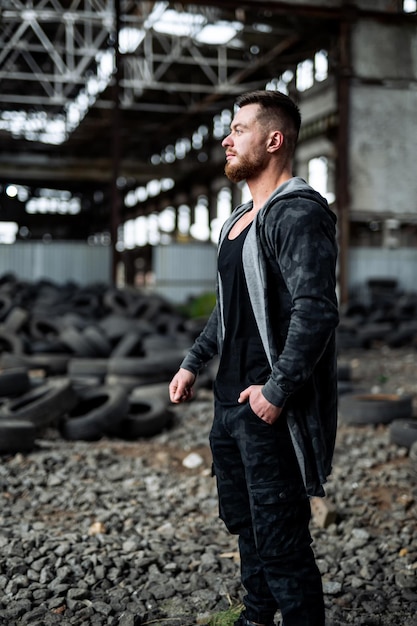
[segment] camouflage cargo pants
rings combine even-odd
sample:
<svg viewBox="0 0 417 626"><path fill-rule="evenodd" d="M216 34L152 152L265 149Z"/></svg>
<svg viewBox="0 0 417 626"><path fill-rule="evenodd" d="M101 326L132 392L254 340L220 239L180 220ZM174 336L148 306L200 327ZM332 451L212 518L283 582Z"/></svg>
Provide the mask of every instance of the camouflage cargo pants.
<svg viewBox="0 0 417 626"><path fill-rule="evenodd" d="M213 460L213 471L216 478L219 500L219 515L230 532L239 535L242 583L247 593L244 599L246 617L253 621L266 624L271 623L277 608L281 611L285 626L323 626L325 622L323 596L321 579L311 547L311 536L309 532L310 508L284 416L271 426L265 423L252 411L249 404L225 407L216 401L214 419L210 437Z"/></svg>

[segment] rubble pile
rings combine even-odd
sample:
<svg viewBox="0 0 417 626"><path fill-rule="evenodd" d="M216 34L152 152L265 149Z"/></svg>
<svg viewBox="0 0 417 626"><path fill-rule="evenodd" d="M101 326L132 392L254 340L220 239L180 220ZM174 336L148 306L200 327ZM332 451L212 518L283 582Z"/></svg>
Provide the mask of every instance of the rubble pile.
<svg viewBox="0 0 417 626"><path fill-rule="evenodd" d="M59 288L46 282L28 286L8 276L0 281L0 626L194 626L208 623L211 616L241 602L243 593L239 580L239 560L236 538L228 534L219 518L208 440L212 417L211 369L199 382L195 399L183 406L169 406L167 386L185 351L200 329L158 297L100 287L81 290L72 285ZM389 626L394 622L402 626L417 626L417 426L417 352L414 340L393 346L381 334L358 346L364 316L352 310L343 314L339 338L340 416L334 465L325 500L312 500L312 533L318 564L323 577L328 626ZM414 304L400 302L395 313L411 317ZM357 343L347 341L346 327ZM362 401L376 400L369 409Z"/></svg>
<svg viewBox="0 0 417 626"><path fill-rule="evenodd" d="M66 441L48 428L31 453L3 456L0 472L1 489L0 526L0 624L38 626L60 625L125 626L152 624L158 626L191 626L207 623L209 616L242 600L236 539L227 533L217 515L217 501L207 441L212 417L212 392L202 389L191 403L173 408L174 417L170 426L153 437L129 442L105 437L96 442ZM334 467L323 504L331 513L313 510L312 530L315 552L323 576L328 626L416 625L417 603L417 488L415 466L408 449L390 443L389 424L353 425L340 421ZM386 391L415 392L415 354L406 351L369 350L346 355L362 385L372 387L384 367Z"/></svg>

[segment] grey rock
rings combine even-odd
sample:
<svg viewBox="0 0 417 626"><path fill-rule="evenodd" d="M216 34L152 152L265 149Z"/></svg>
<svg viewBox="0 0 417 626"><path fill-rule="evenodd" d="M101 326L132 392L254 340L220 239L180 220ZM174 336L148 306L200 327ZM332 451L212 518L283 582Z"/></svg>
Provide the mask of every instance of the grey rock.
<svg viewBox="0 0 417 626"><path fill-rule="evenodd" d="M127 611L124 611L120 616L118 622L118 626L140 626L141 622L140 618L136 615Z"/></svg>
<svg viewBox="0 0 417 626"><path fill-rule="evenodd" d="M197 617L228 609L230 597L235 603L242 600L236 537L229 535L219 519L214 479L210 475L211 460L207 442L212 418L212 393L201 389L195 401L174 409L174 427L150 439L128 442L103 438L100 442L64 442L52 427L43 434L36 451L27 455L18 454L3 458L0 467L0 624L19 626L136 626L151 621L169 626L195 626ZM326 487L328 501L337 509L338 520L325 530L311 523L313 545L322 575L328 623L332 626L390 625L417 626L415 617L417 610L416 565L417 559L417 485L410 471L406 451L390 443L388 426L348 426L339 425L333 472ZM383 369L388 371L387 394L402 386L406 392L417 393L414 356L410 367L408 351L389 352L373 350L348 356L358 360L361 386L374 384ZM195 452L204 462L197 467L185 467L181 461ZM95 522L101 522L101 532L96 535L91 530Z"/></svg>
<svg viewBox="0 0 417 626"><path fill-rule="evenodd" d="M325 595L336 595L341 593L342 589L342 585L340 582L334 581L323 581L323 591Z"/></svg>
<svg viewBox="0 0 417 626"><path fill-rule="evenodd" d="M395 575L395 582L398 587L402 589L408 589L417 590L417 570L416 569L412 570L403 570L399 572Z"/></svg>

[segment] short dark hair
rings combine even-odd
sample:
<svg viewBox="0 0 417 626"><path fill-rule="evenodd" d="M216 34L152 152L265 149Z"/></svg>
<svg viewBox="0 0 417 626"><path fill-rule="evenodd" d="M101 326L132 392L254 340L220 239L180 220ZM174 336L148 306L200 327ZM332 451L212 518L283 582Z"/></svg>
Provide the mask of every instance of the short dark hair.
<svg viewBox="0 0 417 626"><path fill-rule="evenodd" d="M290 152L294 151L298 136L301 124L301 116L299 108L291 98L282 92L270 90L257 90L252 92L244 93L237 97L236 102L236 106L240 108L250 104L259 104L261 109L260 116L271 118L278 123L288 143L288 148Z"/></svg>

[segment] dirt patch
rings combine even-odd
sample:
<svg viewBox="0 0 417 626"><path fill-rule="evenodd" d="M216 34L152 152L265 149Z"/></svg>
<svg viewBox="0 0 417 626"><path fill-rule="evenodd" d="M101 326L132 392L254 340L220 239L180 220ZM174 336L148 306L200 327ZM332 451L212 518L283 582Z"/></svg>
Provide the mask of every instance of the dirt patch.
<svg viewBox="0 0 417 626"><path fill-rule="evenodd" d="M96 448L110 449L116 454L124 457L133 458L141 457L145 466L153 468L174 471L180 474L184 473L189 474L194 472L201 473L202 469L210 468L212 461L211 452L209 446L196 446L191 450L185 450L177 445L173 444L166 444L151 440L142 440L129 443L115 441L103 440L95 444ZM184 460L191 454L195 454L201 457L202 463L194 467L188 467L183 464Z"/></svg>

